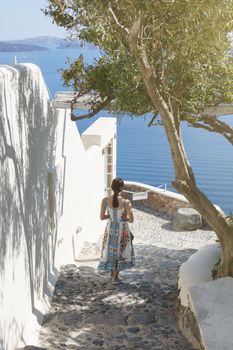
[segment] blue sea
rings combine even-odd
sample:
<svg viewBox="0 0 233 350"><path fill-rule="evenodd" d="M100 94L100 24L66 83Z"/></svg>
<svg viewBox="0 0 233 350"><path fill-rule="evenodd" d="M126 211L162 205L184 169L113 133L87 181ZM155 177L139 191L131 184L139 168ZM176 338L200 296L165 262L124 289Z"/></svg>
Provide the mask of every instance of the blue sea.
<svg viewBox="0 0 233 350"><path fill-rule="evenodd" d="M132 119L126 115L118 122L117 149L117 175L126 180L141 182L156 186L167 184L168 189L175 192L171 184L174 179L174 173L168 145L164 131L161 126L148 128L147 126L148 120L143 118L136 118ZM219 135L202 130L191 128L184 124L182 128L183 141L192 167L195 174L197 183L202 191L216 204L220 206L226 213L233 211L233 147L224 138ZM88 48L82 48L78 49L53 50L49 51L9 53L0 53L0 64L13 64L16 55L17 62L22 63L29 62L34 63L40 67L51 95L54 98L56 91L67 90L62 83L61 76L59 70L66 67L65 63L68 58L72 61L82 53L87 63L92 63L95 57L99 56L99 51ZM89 120L85 120L78 122L78 127L81 133L92 123L98 118ZM221 118L233 126L233 116L226 116ZM109 115L107 112L101 112L98 116Z"/></svg>

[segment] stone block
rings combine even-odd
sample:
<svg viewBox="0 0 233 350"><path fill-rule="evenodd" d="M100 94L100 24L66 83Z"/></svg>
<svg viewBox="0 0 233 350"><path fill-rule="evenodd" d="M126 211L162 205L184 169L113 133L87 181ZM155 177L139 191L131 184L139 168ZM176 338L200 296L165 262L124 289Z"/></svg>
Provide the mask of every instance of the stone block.
<svg viewBox="0 0 233 350"><path fill-rule="evenodd" d="M229 277L225 277L212 281L190 287L190 298L189 296L190 307L196 318L198 325L204 349L209 350L233 350L233 339L232 335L233 323L232 302L233 298L233 278Z"/></svg>
<svg viewBox="0 0 233 350"><path fill-rule="evenodd" d="M179 230L179 229L184 230L195 230L201 227L202 225L202 220L201 216L195 209L191 208L179 208L175 214L174 217L174 224L176 229Z"/></svg>

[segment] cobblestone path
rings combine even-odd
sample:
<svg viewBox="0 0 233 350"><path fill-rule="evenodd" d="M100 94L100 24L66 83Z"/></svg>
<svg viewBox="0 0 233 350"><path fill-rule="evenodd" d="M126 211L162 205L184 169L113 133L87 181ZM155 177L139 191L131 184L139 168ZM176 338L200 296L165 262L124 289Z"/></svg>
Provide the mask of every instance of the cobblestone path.
<svg viewBox="0 0 233 350"><path fill-rule="evenodd" d="M107 284L107 276L96 272L96 263L85 263L80 266L68 265L62 268L60 277L56 284L54 296L50 311L44 319L40 336L41 347L50 350L65 349L94 350L98 349L115 350L133 349L138 350L192 350L193 348L182 335L177 325L176 303L178 294L177 285L177 279L178 267L193 253L193 249L177 250L159 248L154 245L135 244L136 268L121 273L123 284L115 285Z"/></svg>

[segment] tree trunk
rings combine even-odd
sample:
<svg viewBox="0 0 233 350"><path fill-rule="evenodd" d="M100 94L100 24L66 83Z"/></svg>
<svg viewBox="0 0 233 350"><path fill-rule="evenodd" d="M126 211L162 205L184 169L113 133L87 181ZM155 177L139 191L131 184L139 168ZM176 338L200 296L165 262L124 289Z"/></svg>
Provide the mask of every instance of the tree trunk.
<svg viewBox="0 0 233 350"><path fill-rule="evenodd" d="M222 249L221 254L221 259L219 267L217 271L218 276L229 276L233 277L233 236L231 240L229 243L224 242L221 246Z"/></svg>
<svg viewBox="0 0 233 350"><path fill-rule="evenodd" d="M203 217L209 225L215 232L219 239L222 247L222 257L219 272L220 276L233 276L233 227L230 226L224 215L219 212L211 201L199 189L196 185L195 179L185 151L182 140L177 128L177 122L178 118L174 116L168 105L160 92L160 84L152 68L149 63L145 52L144 52L142 47L139 47L139 38L141 30L141 21L139 17L132 27L129 33L129 45L137 63L140 72L148 93L154 106L159 112L163 121L164 126L169 145L175 171L176 178L173 184L176 189L185 196L190 203Z"/></svg>

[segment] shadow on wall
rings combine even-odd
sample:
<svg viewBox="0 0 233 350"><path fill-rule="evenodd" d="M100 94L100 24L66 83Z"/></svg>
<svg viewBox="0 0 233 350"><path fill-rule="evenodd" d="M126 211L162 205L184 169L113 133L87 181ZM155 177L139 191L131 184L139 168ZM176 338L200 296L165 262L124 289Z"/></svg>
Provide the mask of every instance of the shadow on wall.
<svg viewBox="0 0 233 350"><path fill-rule="evenodd" d="M1 195L0 200L1 232L0 257L0 272L3 277L9 270L9 263L12 263L11 275L4 278L12 278L12 283L20 277L15 275L17 268L15 264L18 260L19 256L25 253L24 260L25 275L29 277L31 304L31 309L40 324L42 315L36 305L36 299L41 299L45 293L49 298L52 292L49 287L50 282L54 283L53 279L57 272L54 266L54 255L57 237L56 218L54 227L51 227L49 220L48 195L48 169L54 168L56 140L56 130L57 120L54 112L50 106L48 96L42 96L43 83L30 76L28 68L22 65L18 66L9 66L0 72L0 78L5 86L1 86L0 101L0 146L1 173L0 180ZM8 74L15 86L7 86L9 79ZM4 294L4 290L2 297L4 302ZM38 78L39 69L36 73Z"/></svg>

